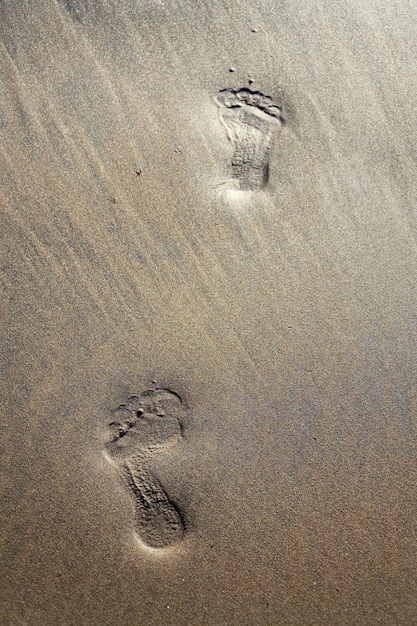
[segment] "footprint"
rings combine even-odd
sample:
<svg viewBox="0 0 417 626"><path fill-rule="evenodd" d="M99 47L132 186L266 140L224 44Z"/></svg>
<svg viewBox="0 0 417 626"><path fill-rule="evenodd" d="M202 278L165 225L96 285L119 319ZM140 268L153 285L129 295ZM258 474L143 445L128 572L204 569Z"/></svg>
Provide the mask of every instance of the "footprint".
<svg viewBox="0 0 417 626"><path fill-rule="evenodd" d="M125 484L135 499L137 532L141 541L150 548L166 548L183 539L185 528L183 516L180 510L171 500L165 490L149 469L148 463L155 454L163 454L176 444L182 437L181 417L183 408L181 398L173 392L167 389L146 390L138 396L133 396L115 411L115 416L110 425L113 435L112 440L106 444L106 449L111 458L120 466Z"/></svg>
<svg viewBox="0 0 417 626"><path fill-rule="evenodd" d="M269 175L269 155L273 136L277 128L282 127L284 121L281 108L275 104L271 98L259 92L245 88L236 90L226 88L218 93L216 101L221 111L221 119L227 131L228 137L234 148L230 171L231 177L237 181L240 190L247 191L255 190L263 187L267 184Z"/></svg>

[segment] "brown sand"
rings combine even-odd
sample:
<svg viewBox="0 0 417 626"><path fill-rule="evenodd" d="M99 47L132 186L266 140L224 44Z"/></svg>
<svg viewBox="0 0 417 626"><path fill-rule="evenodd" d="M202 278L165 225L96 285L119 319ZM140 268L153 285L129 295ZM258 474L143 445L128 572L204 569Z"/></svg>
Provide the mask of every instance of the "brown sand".
<svg viewBox="0 0 417 626"><path fill-rule="evenodd" d="M403 0L278 1L184 0L2 0L0 4L1 58L1 165L3 325L2 428L2 624L13 625L393 625L416 624L417 565L416 552L416 290L417 5ZM168 388L180 396L184 407L182 435L173 447L149 460L149 470L183 518L185 537L166 548L145 548L136 531L134 499L105 451L114 409L153 387ZM281 108L284 124L266 137L262 124L273 118L248 102L236 110L242 122L227 134L227 115L215 100L221 90L244 88L265 94Z"/></svg>

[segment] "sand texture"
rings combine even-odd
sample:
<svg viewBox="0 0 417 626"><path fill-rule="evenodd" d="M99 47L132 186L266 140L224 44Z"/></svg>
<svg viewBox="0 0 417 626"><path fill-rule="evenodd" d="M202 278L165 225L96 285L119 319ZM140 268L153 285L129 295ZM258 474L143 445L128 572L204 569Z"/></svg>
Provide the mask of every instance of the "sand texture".
<svg viewBox="0 0 417 626"><path fill-rule="evenodd" d="M417 373L417 3L404 0L259 0L0 0L0 46L1 360L1 554L0 624L10 626L361 626L412 625L417 623L417 478L416 455Z"/></svg>

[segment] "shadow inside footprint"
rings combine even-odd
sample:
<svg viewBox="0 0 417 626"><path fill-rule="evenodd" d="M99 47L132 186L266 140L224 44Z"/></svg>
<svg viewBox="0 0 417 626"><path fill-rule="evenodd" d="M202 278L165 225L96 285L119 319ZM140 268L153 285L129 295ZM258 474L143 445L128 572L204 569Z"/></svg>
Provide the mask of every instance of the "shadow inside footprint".
<svg viewBox="0 0 417 626"><path fill-rule="evenodd" d="M110 424L113 434L112 440L106 444L107 453L120 465L125 484L135 498L137 531L140 539L147 547L158 548L168 547L181 540L184 534L184 524L183 517L179 509L171 500L164 489L148 468L148 462L155 454L163 454L178 442L182 435L181 419L182 409L182 401L178 395L167 389L146 390L138 396L133 396L115 411L115 417Z"/></svg>
<svg viewBox="0 0 417 626"><path fill-rule="evenodd" d="M124 467L124 474L125 482L135 496L136 504L136 516L137 532L142 542L149 547L156 548L164 548L174 544L181 540L184 534L184 524L182 516L175 504L171 501L166 492L149 470L141 467L133 467L127 462Z"/></svg>
<svg viewBox="0 0 417 626"><path fill-rule="evenodd" d="M264 187L268 183L269 169L269 155L273 136L277 128L284 124L281 108L275 104L270 97L246 88L237 90L225 89L218 93L216 100L221 112L221 119L227 131L228 136L234 148L230 171L231 177L238 181L240 190L249 191Z"/></svg>

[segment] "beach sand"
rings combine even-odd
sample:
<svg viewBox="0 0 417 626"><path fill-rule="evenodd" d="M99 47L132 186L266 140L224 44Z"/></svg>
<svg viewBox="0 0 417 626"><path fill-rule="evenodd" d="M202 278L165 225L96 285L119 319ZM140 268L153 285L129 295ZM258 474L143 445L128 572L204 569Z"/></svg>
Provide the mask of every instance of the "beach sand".
<svg viewBox="0 0 417 626"><path fill-rule="evenodd" d="M17 626L122 625L414 625L417 584L416 533L417 290L416 73L417 7L405 2L343 0L339 2L155 0L44 0L17 2L2 0L0 7L0 99L2 242L2 549L1 624Z"/></svg>

